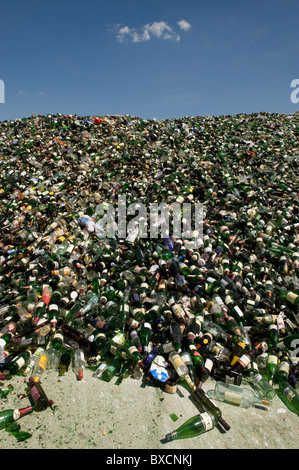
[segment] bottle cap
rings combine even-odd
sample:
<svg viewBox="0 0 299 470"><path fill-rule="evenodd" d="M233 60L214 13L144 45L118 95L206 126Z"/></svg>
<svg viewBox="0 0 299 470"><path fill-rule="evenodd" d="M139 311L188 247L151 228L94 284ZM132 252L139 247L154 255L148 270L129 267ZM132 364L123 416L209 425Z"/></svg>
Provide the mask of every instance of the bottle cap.
<svg viewBox="0 0 299 470"><path fill-rule="evenodd" d="M83 370L80 370L78 373L78 379L81 380L82 380L83 376Z"/></svg>

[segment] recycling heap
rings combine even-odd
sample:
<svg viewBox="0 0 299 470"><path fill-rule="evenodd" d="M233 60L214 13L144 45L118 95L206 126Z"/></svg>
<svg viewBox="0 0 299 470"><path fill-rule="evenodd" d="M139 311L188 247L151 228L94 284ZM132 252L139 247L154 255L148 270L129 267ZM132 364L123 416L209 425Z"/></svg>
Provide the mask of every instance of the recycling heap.
<svg viewBox="0 0 299 470"><path fill-rule="evenodd" d="M32 375L37 382L48 369L55 368L61 375L73 367L79 380L85 367L92 368L94 378L106 380L129 377L141 380L170 392L174 384L188 376L198 389L209 377L239 386L252 375L254 366L272 388L282 376L295 390L298 376L299 315L299 233L298 152L299 115L271 114L263 112L249 115L192 117L159 120L117 115L84 117L61 114L29 117L0 123L0 228L0 353L1 380L9 379L13 374ZM201 239L194 227L194 220L179 237L173 235L173 224L169 224L169 234L151 239L149 223L146 238L130 229L120 238L116 229L113 236L103 228L101 206L114 207L117 221L120 195L126 198L126 208L134 203L148 207L151 203L180 204L182 217L184 204L201 203L203 219ZM127 227L136 214L126 214Z"/></svg>

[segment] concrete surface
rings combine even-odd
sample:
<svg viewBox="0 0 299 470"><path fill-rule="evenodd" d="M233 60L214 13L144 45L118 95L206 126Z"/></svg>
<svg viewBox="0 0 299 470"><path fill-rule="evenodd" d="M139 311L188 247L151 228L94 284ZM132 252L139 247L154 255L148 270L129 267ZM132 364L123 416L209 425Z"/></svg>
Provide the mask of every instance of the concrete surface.
<svg viewBox="0 0 299 470"><path fill-rule="evenodd" d="M77 380L71 369L60 377L53 371L48 372L41 383L49 399L53 400L58 407L55 413L49 408L41 412L35 412L22 418L18 421L23 431L31 432L32 436L25 441L19 442L5 431L1 430L0 449L157 449L161 450L188 449L299 449L299 439L298 416L288 410L282 401L276 395L270 408L256 408L242 409L225 403L215 402L221 408L223 416L232 428L224 434L217 428L195 438L173 441L166 444L161 442L167 433L173 431L189 418L199 412L190 399L190 393L180 384L176 394L169 394L154 386L141 387L142 381L127 377L119 386L115 384L116 378L108 383L92 377L92 371L86 368L82 382ZM0 410L29 406L29 399L25 393L26 381L23 376L16 376L7 382L14 386L14 390L8 394L7 399L0 400ZM215 381L211 379L202 386L205 391L214 388ZM176 414L178 419L174 422L170 415Z"/></svg>

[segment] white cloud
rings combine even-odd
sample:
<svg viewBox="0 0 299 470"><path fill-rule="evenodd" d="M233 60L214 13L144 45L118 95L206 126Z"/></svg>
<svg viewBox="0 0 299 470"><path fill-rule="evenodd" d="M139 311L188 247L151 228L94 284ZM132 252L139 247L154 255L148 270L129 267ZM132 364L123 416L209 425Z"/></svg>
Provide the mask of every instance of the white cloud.
<svg viewBox="0 0 299 470"><path fill-rule="evenodd" d="M42 95L44 95L44 92L42 91L38 91L37 94Z"/></svg>
<svg viewBox="0 0 299 470"><path fill-rule="evenodd" d="M177 23L182 30L187 31L191 28L190 22L189 24L186 20L183 19L178 22Z"/></svg>
<svg viewBox="0 0 299 470"><path fill-rule="evenodd" d="M138 30L135 28L131 28L127 26L121 27L118 24L117 28L118 32L117 37L118 42L124 42L130 39L134 42L140 42L149 41L153 37L161 40L165 40L180 41L180 37L167 23L162 21L150 23L142 26Z"/></svg>
<svg viewBox="0 0 299 470"><path fill-rule="evenodd" d="M21 95L27 94L26 93L26 91L20 90L17 92Z"/></svg>

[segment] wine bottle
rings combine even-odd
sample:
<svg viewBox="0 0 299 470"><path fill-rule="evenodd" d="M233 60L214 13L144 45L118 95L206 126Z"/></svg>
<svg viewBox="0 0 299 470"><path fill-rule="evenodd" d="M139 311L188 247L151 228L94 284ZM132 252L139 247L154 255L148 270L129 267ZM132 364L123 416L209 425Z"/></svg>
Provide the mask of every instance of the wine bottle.
<svg viewBox="0 0 299 470"><path fill-rule="evenodd" d="M16 421L22 417L26 415L27 415L33 411L33 406L29 406L27 407L16 409L8 409L0 412L0 429L4 429L7 428Z"/></svg>
<svg viewBox="0 0 299 470"><path fill-rule="evenodd" d="M202 408L206 411L211 412L214 416L217 422L227 431L230 429L230 425L226 422L222 416L222 413L219 407L216 406L209 398L202 388L196 387L194 383L193 383L188 375L184 377L190 389L192 395L198 403L202 410Z"/></svg>
<svg viewBox="0 0 299 470"><path fill-rule="evenodd" d="M33 409L38 412L41 411L45 410L50 404L50 403L47 397L41 384L42 383L38 381L36 382L31 376L27 384L28 388L28 393L29 399L32 404Z"/></svg>
<svg viewBox="0 0 299 470"><path fill-rule="evenodd" d="M259 397L250 389L219 381L217 381L214 390L210 390L207 392L209 397L216 400L244 408L248 408L259 404L270 406L272 401Z"/></svg>
<svg viewBox="0 0 299 470"><path fill-rule="evenodd" d="M279 383L279 389L275 390L277 394L290 410L298 415L299 415L299 395L296 389L290 385L287 381L283 381Z"/></svg>
<svg viewBox="0 0 299 470"><path fill-rule="evenodd" d="M203 412L191 418L186 421L176 430L170 433L166 434L165 441L168 442L174 440L189 438L192 438L202 434L214 428L216 424L215 418L213 414L209 412Z"/></svg>

